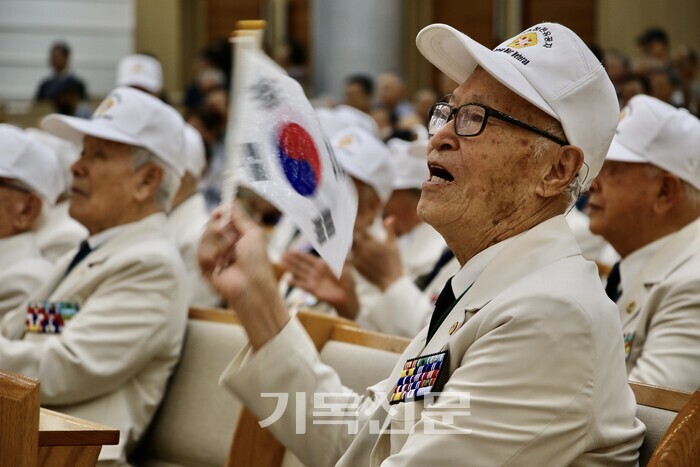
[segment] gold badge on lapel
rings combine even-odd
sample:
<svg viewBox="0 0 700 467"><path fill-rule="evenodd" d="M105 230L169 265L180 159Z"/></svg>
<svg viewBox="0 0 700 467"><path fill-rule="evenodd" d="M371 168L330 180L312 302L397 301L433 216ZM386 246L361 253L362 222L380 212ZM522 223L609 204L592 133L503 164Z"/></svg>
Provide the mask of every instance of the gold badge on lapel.
<svg viewBox="0 0 700 467"><path fill-rule="evenodd" d="M451 326L449 330L449 335L453 335L459 327L459 322L455 321Z"/></svg>
<svg viewBox="0 0 700 467"><path fill-rule="evenodd" d="M636 301L632 300L634 301L631 301L627 304L626 309L627 313L632 313L636 308Z"/></svg>

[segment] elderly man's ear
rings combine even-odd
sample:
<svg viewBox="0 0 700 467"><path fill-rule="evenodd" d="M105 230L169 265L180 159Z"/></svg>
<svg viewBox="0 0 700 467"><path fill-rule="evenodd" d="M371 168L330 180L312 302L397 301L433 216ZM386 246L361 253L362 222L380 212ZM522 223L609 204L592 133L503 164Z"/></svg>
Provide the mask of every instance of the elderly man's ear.
<svg viewBox="0 0 700 467"><path fill-rule="evenodd" d="M576 146L569 145L559 147L554 157L548 158L544 174L540 182L536 188L536 193L543 198L547 198L560 195L565 192L568 187L581 168L584 158L582 150Z"/></svg>
<svg viewBox="0 0 700 467"><path fill-rule="evenodd" d="M41 213L42 205L42 199L37 195L32 193L18 198L16 208L16 214L13 222L16 233L22 233L31 230L34 226Z"/></svg>
<svg viewBox="0 0 700 467"><path fill-rule="evenodd" d="M136 189L134 193L135 198L139 201L144 201L151 197L159 187L163 179L164 174L162 168L156 164L148 163L139 168L136 175L138 176Z"/></svg>

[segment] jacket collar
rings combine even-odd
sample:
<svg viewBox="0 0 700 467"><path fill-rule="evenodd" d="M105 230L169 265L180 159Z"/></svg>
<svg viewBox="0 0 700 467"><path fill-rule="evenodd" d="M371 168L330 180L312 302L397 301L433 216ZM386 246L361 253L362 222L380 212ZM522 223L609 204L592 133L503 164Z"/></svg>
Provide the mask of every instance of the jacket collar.
<svg viewBox="0 0 700 467"><path fill-rule="evenodd" d="M545 266L563 258L580 255L581 251L563 215L559 215L541 223L515 238L494 258L477 279L471 289L465 295L461 308L474 309L482 308L509 285Z"/></svg>
<svg viewBox="0 0 700 467"><path fill-rule="evenodd" d="M476 312L485 306L494 298L517 281L554 262L569 257L581 255L581 251L569 226L562 214L545 221L515 237L489 262L472 286L456 305L438 329L426 347L427 327L420 332L420 344L410 350L423 349L423 353L435 352L449 344L450 330L456 323L459 327Z"/></svg>
<svg viewBox="0 0 700 467"><path fill-rule="evenodd" d="M682 264L692 256L700 252L700 218L676 232L665 237L665 241L659 248L642 270L641 276L642 280L645 285L653 285L662 281Z"/></svg>
<svg viewBox="0 0 700 467"><path fill-rule="evenodd" d="M167 223L165 214L161 213L155 213L135 222L119 226L117 231L103 242L83 261L72 270L69 276L90 267L103 262L112 254L128 248L135 240L142 241L141 239L155 235L163 235L166 230Z"/></svg>

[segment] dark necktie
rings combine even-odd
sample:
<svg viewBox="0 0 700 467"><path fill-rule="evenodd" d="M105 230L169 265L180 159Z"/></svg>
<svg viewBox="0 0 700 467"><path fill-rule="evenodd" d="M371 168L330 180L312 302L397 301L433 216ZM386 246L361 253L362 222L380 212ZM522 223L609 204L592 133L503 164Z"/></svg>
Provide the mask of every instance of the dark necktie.
<svg viewBox="0 0 700 467"><path fill-rule="evenodd" d="M435 306L431 319L428 331L426 343L430 341L430 340L452 309L455 301L455 297L451 285L452 278L450 278L445 285L438 297Z"/></svg>
<svg viewBox="0 0 700 467"><path fill-rule="evenodd" d="M83 240L80 245L80 247L78 251L70 263L65 273L64 277L68 275L74 267L80 263L92 250L87 240Z"/></svg>
<svg viewBox="0 0 700 467"><path fill-rule="evenodd" d="M608 276L605 291L609 298L615 302L620 298L622 292L621 287L620 263L618 262L614 264Z"/></svg>
<svg viewBox="0 0 700 467"><path fill-rule="evenodd" d="M415 279L415 283L417 287L421 290L425 290L427 287L438 274L443 267L454 257L454 253L450 250L446 248L443 252L441 256L435 264L433 269L428 273L422 275Z"/></svg>

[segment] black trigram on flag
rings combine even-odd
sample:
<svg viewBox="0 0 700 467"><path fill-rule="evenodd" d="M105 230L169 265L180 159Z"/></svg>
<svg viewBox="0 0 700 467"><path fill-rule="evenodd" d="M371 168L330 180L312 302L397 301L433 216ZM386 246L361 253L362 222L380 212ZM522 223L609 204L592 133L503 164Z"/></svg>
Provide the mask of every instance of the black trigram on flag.
<svg viewBox="0 0 700 467"><path fill-rule="evenodd" d="M277 107L280 103L279 92L273 80L265 78L263 78L259 81L251 86L250 90L253 94L252 98L260 103L265 107L271 109Z"/></svg>
<svg viewBox="0 0 700 467"><path fill-rule="evenodd" d="M246 162L245 164L249 171L252 179L257 182L260 181L266 181L270 180L270 177L265 166L262 158L260 154L260 145L257 143L243 143L243 150Z"/></svg>
<svg viewBox="0 0 700 467"><path fill-rule="evenodd" d="M333 172L337 180L342 178L346 175L342 167L336 157L333 148L328 139L324 137L324 142L331 161Z"/></svg>
<svg viewBox="0 0 700 467"><path fill-rule="evenodd" d="M322 245L335 236L336 231L330 210L328 208L324 208L321 212L320 216L312 219L317 240L320 245Z"/></svg>

